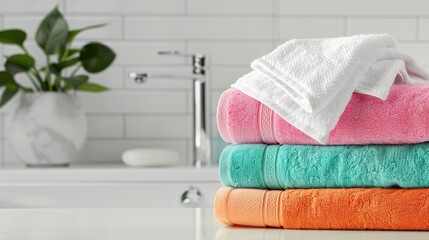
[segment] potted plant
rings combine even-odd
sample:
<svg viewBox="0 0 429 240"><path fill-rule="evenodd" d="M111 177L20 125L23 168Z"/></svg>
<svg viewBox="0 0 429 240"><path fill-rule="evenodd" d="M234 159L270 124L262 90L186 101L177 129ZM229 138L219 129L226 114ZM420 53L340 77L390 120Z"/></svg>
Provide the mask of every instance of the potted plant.
<svg viewBox="0 0 429 240"><path fill-rule="evenodd" d="M74 47L72 43L76 36L83 31L90 29L105 26L102 24L74 30L70 30L66 20L56 6L41 22L36 32L35 40L44 53L47 62L37 63L25 46L26 33L19 29L9 29L0 31L0 43L14 45L20 49L19 53L5 56L4 70L0 72L0 87L3 91L0 100L0 108L16 96L19 97L12 116L12 122L8 139L17 156L29 166L62 166L67 165L74 159L81 149L86 139L87 126L85 113L75 91L101 92L109 89L99 84L89 82L89 76L80 72L97 73L109 67L115 58L115 53L108 47L98 42L90 42L78 48ZM16 81L18 74L24 74L26 81Z"/></svg>

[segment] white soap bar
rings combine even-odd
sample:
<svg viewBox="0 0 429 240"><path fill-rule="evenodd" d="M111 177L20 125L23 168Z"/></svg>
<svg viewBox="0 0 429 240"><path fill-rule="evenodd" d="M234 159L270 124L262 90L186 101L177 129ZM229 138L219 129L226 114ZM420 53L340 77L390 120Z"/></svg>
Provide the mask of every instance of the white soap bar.
<svg viewBox="0 0 429 240"><path fill-rule="evenodd" d="M152 148L140 148L136 149L132 149L125 151L122 155L122 159L125 164L129 166L136 167L159 167L170 166L178 162L180 156L178 152L173 150L168 149Z"/></svg>

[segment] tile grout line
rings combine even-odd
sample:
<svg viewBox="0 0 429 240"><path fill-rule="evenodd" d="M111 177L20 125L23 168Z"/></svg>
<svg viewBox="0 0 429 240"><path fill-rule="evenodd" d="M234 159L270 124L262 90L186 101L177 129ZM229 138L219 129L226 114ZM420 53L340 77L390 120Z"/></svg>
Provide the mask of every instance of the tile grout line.
<svg viewBox="0 0 429 240"><path fill-rule="evenodd" d="M190 104L192 104L192 101L190 101L190 94L188 89L186 89L186 95L185 93L186 100L185 109L186 113L188 113L192 114L191 112L191 108ZM188 41L184 41L184 52L187 54L189 54L189 43ZM189 60L185 58L184 61L185 66L187 66L189 62ZM192 86L193 88L193 85Z"/></svg>
<svg viewBox="0 0 429 240"><path fill-rule="evenodd" d="M192 100L190 98L192 97L190 93L188 92L190 91L186 91L186 103L185 110L186 114L190 115L188 114L192 115L191 109L192 109L191 103L192 105Z"/></svg>
<svg viewBox="0 0 429 240"><path fill-rule="evenodd" d="M348 24L349 18L346 16L344 16L343 19L343 36L347 36L348 34Z"/></svg>
<svg viewBox="0 0 429 240"><path fill-rule="evenodd" d="M0 165L1 163L1 168L4 168L4 166L6 162L6 156L5 152L6 152L5 148L6 144L5 145L6 140L2 140L1 143L1 158Z"/></svg>
<svg viewBox="0 0 429 240"><path fill-rule="evenodd" d="M191 165L192 164L190 159L192 158L189 155L189 141L187 140L185 144L185 155L184 164L189 165Z"/></svg>
<svg viewBox="0 0 429 240"><path fill-rule="evenodd" d="M122 117L122 138L123 140L127 140L127 122L126 124L127 118L127 114L125 113L121 115Z"/></svg>
<svg viewBox="0 0 429 240"><path fill-rule="evenodd" d="M379 19L393 19L391 18L400 19L412 19L416 17L417 16L424 17L428 17L429 15L425 14L421 15L417 14L411 15L413 14L407 15L363 15L365 14L358 15L339 13L337 14L280 14L280 17L301 18L340 18L344 16L346 16L350 18L355 18L364 19L368 18Z"/></svg>
<svg viewBox="0 0 429 240"><path fill-rule="evenodd" d="M125 15L123 14L120 15L121 23L121 39L122 41L126 40L126 30Z"/></svg>
<svg viewBox="0 0 429 240"><path fill-rule="evenodd" d="M189 53L189 46L190 42L189 44L189 39L185 39L187 40L183 40L184 48L185 53ZM185 59L184 63L186 67L188 65L188 61L185 57Z"/></svg>
<svg viewBox="0 0 429 240"><path fill-rule="evenodd" d="M99 142L103 142L122 141L152 141L159 142L166 141L183 142L189 141L193 140L189 137L130 137L126 139L125 139L118 137L89 137L88 136L87 141Z"/></svg>
<svg viewBox="0 0 429 240"><path fill-rule="evenodd" d="M196 39L187 39L183 38L177 39L164 39L166 38L160 39L156 38L150 39L128 39L130 38L122 39L114 39L100 38L99 40L104 42L108 44L139 44L144 45L149 44L166 43L175 44L188 42L189 43L216 43L220 44L239 43L271 43L272 40L270 36L266 38L256 39L245 38L247 39L231 39L233 38L227 39L228 38L222 39L204 39L200 38ZM92 38L83 38L75 40L75 43L79 44L83 44L93 40ZM37 44L34 38L29 38L27 43L32 44Z"/></svg>
<svg viewBox="0 0 429 240"><path fill-rule="evenodd" d="M5 140L6 142L4 130L5 130L5 114L3 113L1 113L1 127L0 125L2 137L1 144L1 156L0 162L2 166L3 167L6 161L5 152Z"/></svg>
<svg viewBox="0 0 429 240"><path fill-rule="evenodd" d="M66 11L67 15L73 17L103 17L123 15L134 17L190 17L213 18L225 17L228 18L261 18L272 17L272 13L264 14L255 14L247 13L243 14L237 13L229 13L225 14L221 13L198 13L200 14L192 13L187 13L181 14L173 13L167 14L157 13L153 14L143 13L106 12L84 12L78 13L74 12L70 12ZM345 15L344 13L332 14L282 14L278 13L277 15L278 17L301 18L340 18L344 16L355 18L364 18L387 19L391 18L402 19L406 19L415 18L416 16L425 17L429 17L429 14L419 14L400 15L396 14L388 15L377 15L365 14L355 15L351 14ZM0 14L5 14L9 16L20 16L39 17L44 16L47 12L32 12L28 13L18 12L3 12Z"/></svg>
<svg viewBox="0 0 429 240"><path fill-rule="evenodd" d="M272 0L272 32L273 30L272 37L272 47L275 48L276 46L276 39L279 39L279 35L278 32L280 31L278 21L277 13L278 5L279 4L278 0Z"/></svg>
<svg viewBox="0 0 429 240"><path fill-rule="evenodd" d="M180 113L166 113L168 112L160 113L132 113L134 112L127 113L111 113L113 112L107 113L99 113L87 112L87 116L92 117L110 117L121 116L124 114L126 114L128 118L129 117L155 117L174 116L190 116L193 114L184 112Z"/></svg>
<svg viewBox="0 0 429 240"><path fill-rule="evenodd" d="M67 7L67 0L62 0L62 5L63 5L62 9L63 7L63 12L66 13L68 12Z"/></svg>
<svg viewBox="0 0 429 240"><path fill-rule="evenodd" d="M249 14L229 13L225 14L221 13L202 13L196 14L198 13L168 14L156 13L152 14L146 13L135 13L113 12L83 12L79 13L73 12L66 12L68 16L75 17L102 17L113 16L124 15L137 18L146 18L144 17L150 18L161 17L159 18L166 17L164 18L185 17L215 18L221 17L230 18L259 18L270 17L272 14ZM29 12L25 13L21 12L3 12L0 14L6 14L12 16L17 16L40 17L44 16L47 12ZM324 17L321 14L320 17ZM283 16L288 16L287 14Z"/></svg>
<svg viewBox="0 0 429 240"><path fill-rule="evenodd" d="M209 116L212 109L211 110L212 103L212 99L214 83L214 79L212 76L212 66L211 61L207 56L206 59L206 64L207 68L206 73L206 82L208 82L209 90L208 92L207 90L207 95L206 102L207 106L206 107L207 111L206 113L207 117L208 131L208 135L209 137L213 135L212 128L211 126L217 123L213 122ZM212 142L210 142L210 149L212 149Z"/></svg>
<svg viewBox="0 0 429 240"><path fill-rule="evenodd" d="M128 77L126 71L126 66L121 66L122 77L122 81L121 85L124 90L128 90Z"/></svg>
<svg viewBox="0 0 429 240"><path fill-rule="evenodd" d="M416 27L415 25L416 29L416 37L415 35L416 39L414 39L418 42L420 39L420 23L421 19L422 18L418 17L416 19Z"/></svg>

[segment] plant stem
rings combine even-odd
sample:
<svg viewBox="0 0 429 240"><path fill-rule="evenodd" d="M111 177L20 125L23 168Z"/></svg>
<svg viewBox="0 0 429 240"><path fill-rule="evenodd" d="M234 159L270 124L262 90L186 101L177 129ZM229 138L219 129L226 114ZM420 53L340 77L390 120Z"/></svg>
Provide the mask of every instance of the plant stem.
<svg viewBox="0 0 429 240"><path fill-rule="evenodd" d="M76 68L75 68L71 74L71 77L74 77L78 71L81 67L81 63L79 63Z"/></svg>
<svg viewBox="0 0 429 240"><path fill-rule="evenodd" d="M54 85L54 89L56 89L59 93L60 89L60 84L61 84L60 80L61 80L60 76L57 75L55 79Z"/></svg>
<svg viewBox="0 0 429 240"><path fill-rule="evenodd" d="M62 56L60 57L60 61L62 61L67 58L68 52L69 52L70 44L66 44L65 49Z"/></svg>
<svg viewBox="0 0 429 240"><path fill-rule="evenodd" d="M30 73L26 72L28 73L26 73L29 78L34 86L35 86L38 91L42 89L40 88L43 88L43 82L41 77L36 68L32 68L34 69L30 69ZM25 47L24 45L20 45L20 47L26 55L30 55L28 51ZM34 70L33 74L34 74L40 85L40 86L37 85L35 81L31 75L31 70Z"/></svg>
<svg viewBox="0 0 429 240"><path fill-rule="evenodd" d="M40 92L40 89L36 82L35 81L32 75L28 72L26 72L26 74L38 92L39 90Z"/></svg>
<svg viewBox="0 0 429 240"><path fill-rule="evenodd" d="M29 54L28 50L23 46L25 45L22 45L20 46L22 50L23 50L26 55L30 55Z"/></svg>
<svg viewBox="0 0 429 240"><path fill-rule="evenodd" d="M22 88L24 91L29 92L33 92L33 89L28 87L20 86L18 87Z"/></svg>
<svg viewBox="0 0 429 240"><path fill-rule="evenodd" d="M29 71L33 71L34 76L35 76L38 81L40 85L40 89L43 90L44 90L44 87L45 85L41 76L39 73L39 70L35 68L34 68Z"/></svg>
<svg viewBox="0 0 429 240"><path fill-rule="evenodd" d="M47 66L45 72L45 77L48 90L48 91L52 91L51 81L50 64L50 59L49 55L46 56Z"/></svg>
<svg viewBox="0 0 429 240"><path fill-rule="evenodd" d="M16 82L16 86L17 90L22 89L27 92L33 92L33 89L29 87L22 86L21 84L17 83Z"/></svg>

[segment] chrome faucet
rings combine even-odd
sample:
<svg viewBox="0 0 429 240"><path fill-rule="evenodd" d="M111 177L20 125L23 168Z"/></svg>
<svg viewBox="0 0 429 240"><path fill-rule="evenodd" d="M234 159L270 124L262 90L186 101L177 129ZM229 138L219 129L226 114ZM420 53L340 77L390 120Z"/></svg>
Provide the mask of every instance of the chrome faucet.
<svg viewBox="0 0 429 240"><path fill-rule="evenodd" d="M168 56L178 56L180 57L191 58L192 62L192 74L188 76L178 76L165 74L159 75L151 75L147 73L129 73L129 77L133 78L136 83L144 83L149 77L154 78L190 78L193 82L193 92L192 90L193 99L193 165L198 168L205 166L210 164L210 140L208 132L207 115L207 96L206 57L204 54L187 54L176 51L161 51L157 54Z"/></svg>

